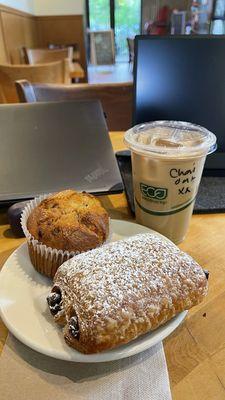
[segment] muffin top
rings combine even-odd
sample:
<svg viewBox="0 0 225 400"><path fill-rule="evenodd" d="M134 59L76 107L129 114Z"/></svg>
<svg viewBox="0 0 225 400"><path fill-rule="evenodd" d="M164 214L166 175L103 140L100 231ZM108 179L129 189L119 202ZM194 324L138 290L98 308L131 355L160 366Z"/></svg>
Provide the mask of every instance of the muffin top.
<svg viewBox="0 0 225 400"><path fill-rule="evenodd" d="M97 198L92 195L85 193L79 193L72 190L66 190L50 196L39 204L30 214L27 221L27 227L31 235L41 243L54 249L83 252L101 245L107 238L109 230L109 218L107 213Z"/></svg>

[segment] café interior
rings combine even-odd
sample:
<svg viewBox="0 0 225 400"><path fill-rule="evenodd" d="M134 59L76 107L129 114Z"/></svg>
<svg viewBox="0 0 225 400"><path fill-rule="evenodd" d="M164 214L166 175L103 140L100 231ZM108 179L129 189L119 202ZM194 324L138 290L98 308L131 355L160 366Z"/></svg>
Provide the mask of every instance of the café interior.
<svg viewBox="0 0 225 400"><path fill-rule="evenodd" d="M41 399L80 400L225 400L225 257L224 252L225 214L225 85L223 78L225 63L225 0L0 0L0 399L5 400Z"/></svg>

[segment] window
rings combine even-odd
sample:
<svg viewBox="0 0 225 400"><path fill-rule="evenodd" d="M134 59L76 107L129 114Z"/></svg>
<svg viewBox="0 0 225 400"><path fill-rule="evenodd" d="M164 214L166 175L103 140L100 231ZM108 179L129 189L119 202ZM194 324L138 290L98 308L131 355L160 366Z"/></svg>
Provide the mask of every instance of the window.
<svg viewBox="0 0 225 400"><path fill-rule="evenodd" d="M212 18L210 33L215 34L225 34L225 0L216 0L215 2Z"/></svg>
<svg viewBox="0 0 225 400"><path fill-rule="evenodd" d="M128 61L128 53L127 38L130 37L132 38L136 35L140 33L141 25L141 0L86 0L87 7L88 25L90 29L95 31L113 29L115 36L116 58L117 61Z"/></svg>
<svg viewBox="0 0 225 400"><path fill-rule="evenodd" d="M109 0L89 0L89 26L91 30L105 30L110 29L110 5Z"/></svg>

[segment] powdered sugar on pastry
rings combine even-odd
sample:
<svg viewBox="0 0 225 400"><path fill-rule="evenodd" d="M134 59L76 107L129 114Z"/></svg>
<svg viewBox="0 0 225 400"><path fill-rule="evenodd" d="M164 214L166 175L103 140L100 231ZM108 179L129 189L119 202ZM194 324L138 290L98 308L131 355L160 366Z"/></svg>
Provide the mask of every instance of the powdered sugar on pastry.
<svg viewBox="0 0 225 400"><path fill-rule="evenodd" d="M201 267L189 256L181 251L173 244L157 235L151 234L140 234L125 240L112 243L76 256L62 265L55 276L53 292L58 291L60 295L60 304L59 311L54 317L56 321L64 325L64 335L68 344L82 352L91 353L98 352L125 343L150 330L155 329L178 313L199 303L207 292L207 280Z"/></svg>

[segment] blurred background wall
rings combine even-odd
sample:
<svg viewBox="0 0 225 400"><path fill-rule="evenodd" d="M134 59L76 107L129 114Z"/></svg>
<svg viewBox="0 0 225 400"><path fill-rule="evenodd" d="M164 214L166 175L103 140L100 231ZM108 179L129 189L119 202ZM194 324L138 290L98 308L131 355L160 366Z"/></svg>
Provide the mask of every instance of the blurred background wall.
<svg viewBox="0 0 225 400"><path fill-rule="evenodd" d="M84 13L84 0L30 0L33 1L34 14L37 15L69 15L73 14L74 15L78 14L79 15Z"/></svg>

